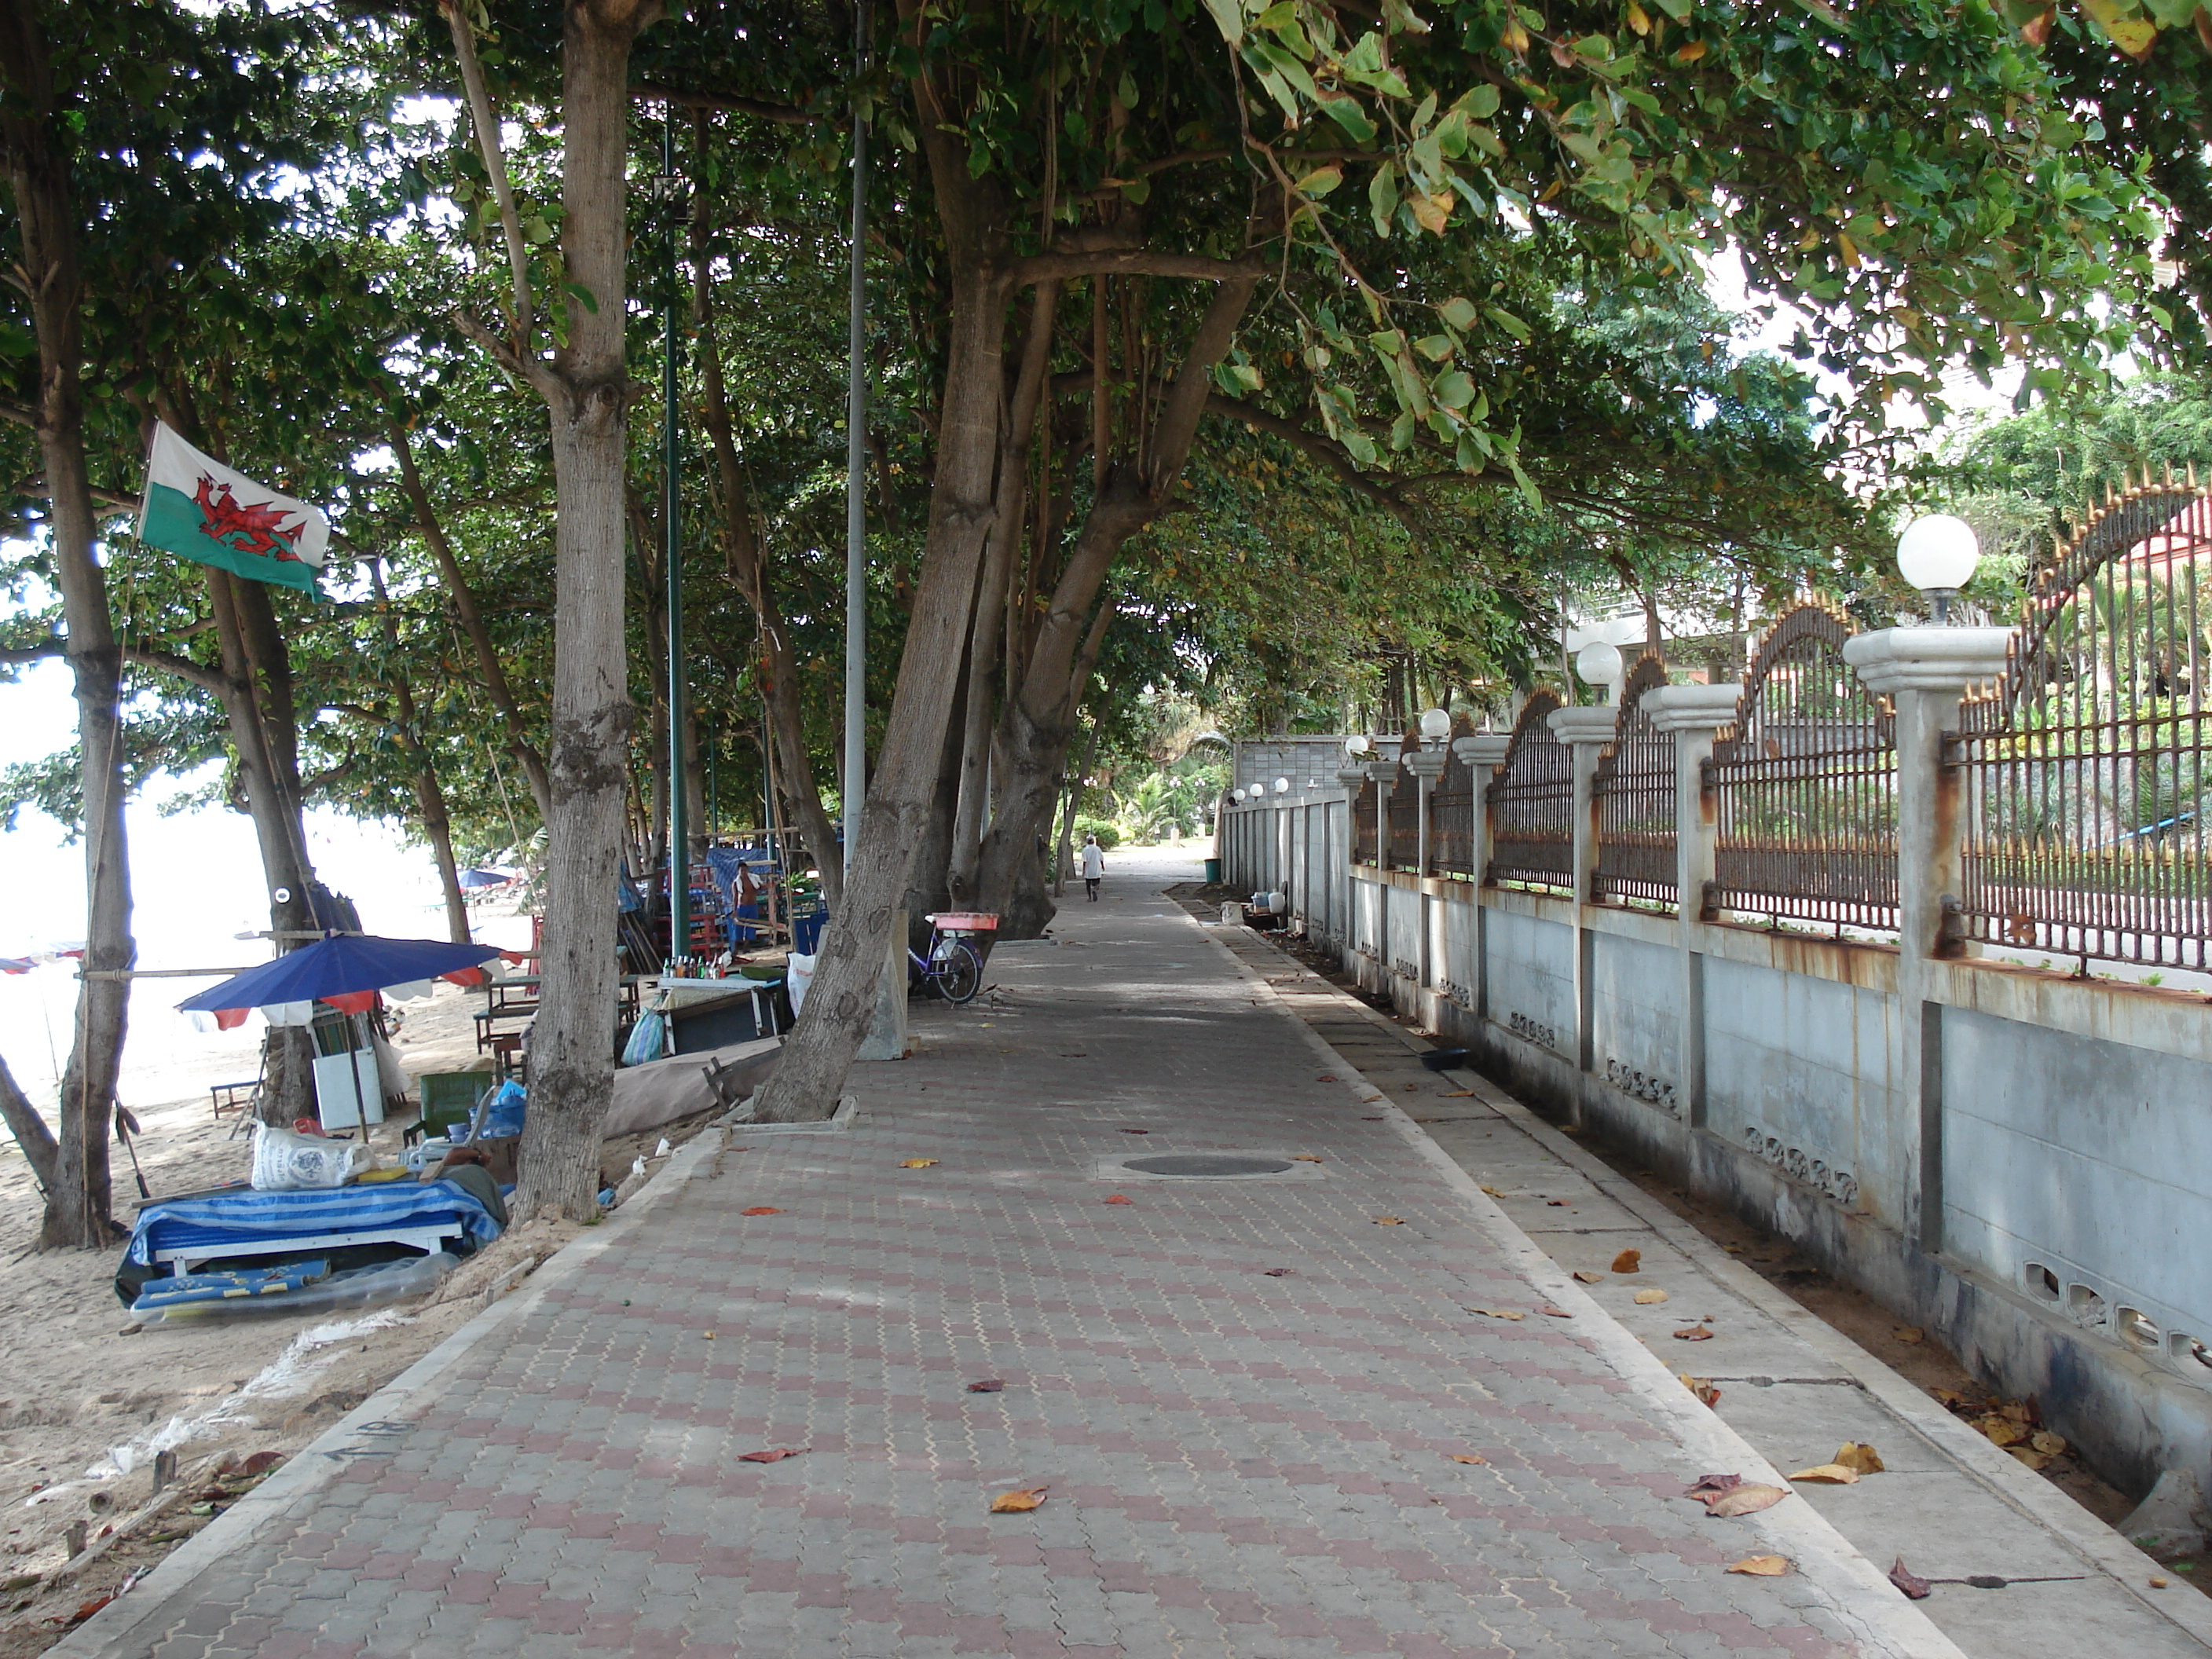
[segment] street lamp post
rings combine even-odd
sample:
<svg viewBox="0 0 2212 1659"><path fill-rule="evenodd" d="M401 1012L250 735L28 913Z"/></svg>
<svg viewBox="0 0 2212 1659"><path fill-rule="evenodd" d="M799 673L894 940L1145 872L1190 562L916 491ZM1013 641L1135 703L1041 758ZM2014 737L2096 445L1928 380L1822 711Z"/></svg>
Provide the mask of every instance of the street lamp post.
<svg viewBox="0 0 2212 1659"><path fill-rule="evenodd" d="M1971 579L1980 560L1978 538L1969 524L1953 515L1938 514L1922 516L1910 524L1898 540L1897 562L1901 576L1930 599L1934 625L1948 626L1950 603Z"/></svg>
<svg viewBox="0 0 2212 1659"><path fill-rule="evenodd" d="M686 955L690 945L688 781L686 767L680 520L678 275L678 228L684 191L673 163L673 104L667 106L663 137L661 171L653 180L653 196L667 221L663 392L664 549L666 674L665 702L668 719L667 783L671 957Z"/></svg>

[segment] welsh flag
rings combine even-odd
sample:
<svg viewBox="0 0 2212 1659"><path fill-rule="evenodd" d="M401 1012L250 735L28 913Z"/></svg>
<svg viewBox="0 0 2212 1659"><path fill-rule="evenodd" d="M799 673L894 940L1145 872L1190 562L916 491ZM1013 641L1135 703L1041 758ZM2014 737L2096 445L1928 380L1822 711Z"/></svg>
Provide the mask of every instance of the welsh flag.
<svg viewBox="0 0 2212 1659"><path fill-rule="evenodd" d="M325 562L329 534L329 520L319 509L275 492L204 454L163 424L157 423L137 532L143 542L244 577L317 592L316 577Z"/></svg>

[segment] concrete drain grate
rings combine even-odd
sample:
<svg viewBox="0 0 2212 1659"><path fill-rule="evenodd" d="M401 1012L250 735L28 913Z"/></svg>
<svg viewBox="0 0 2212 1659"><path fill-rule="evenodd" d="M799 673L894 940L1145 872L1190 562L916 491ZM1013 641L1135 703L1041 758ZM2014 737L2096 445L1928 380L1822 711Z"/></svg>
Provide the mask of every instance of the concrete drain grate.
<svg viewBox="0 0 2212 1659"><path fill-rule="evenodd" d="M1114 1182L1207 1180L1212 1181L1298 1181L1319 1178L1324 1171L1320 1163L1283 1153L1249 1151L1228 1152L1193 1152L1127 1154L1100 1158L1094 1168L1095 1177Z"/></svg>
<svg viewBox="0 0 2212 1659"><path fill-rule="evenodd" d="M1160 1176L1200 1177L1250 1176L1282 1174L1294 1168L1291 1160L1253 1156L1223 1154L1185 1154L1145 1157L1126 1160L1124 1167L1137 1172Z"/></svg>

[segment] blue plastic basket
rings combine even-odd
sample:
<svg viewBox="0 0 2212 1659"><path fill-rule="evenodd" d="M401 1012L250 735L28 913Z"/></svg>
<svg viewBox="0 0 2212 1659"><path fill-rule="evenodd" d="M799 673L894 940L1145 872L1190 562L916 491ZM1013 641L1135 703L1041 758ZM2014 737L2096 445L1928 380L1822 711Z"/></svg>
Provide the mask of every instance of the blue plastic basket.
<svg viewBox="0 0 2212 1659"><path fill-rule="evenodd" d="M792 950L794 953L811 956L817 953L821 933L829 919L827 906L817 906L805 910L793 909L791 915Z"/></svg>

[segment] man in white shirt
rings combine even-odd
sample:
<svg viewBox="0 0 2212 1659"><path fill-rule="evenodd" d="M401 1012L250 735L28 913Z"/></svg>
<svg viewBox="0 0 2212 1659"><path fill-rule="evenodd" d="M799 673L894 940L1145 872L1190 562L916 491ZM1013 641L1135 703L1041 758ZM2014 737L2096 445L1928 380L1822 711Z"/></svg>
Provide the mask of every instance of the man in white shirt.
<svg viewBox="0 0 2212 1659"><path fill-rule="evenodd" d="M1094 833L1087 836L1079 854L1080 872L1085 883L1087 897L1090 902L1097 902L1104 866L1103 851Z"/></svg>

